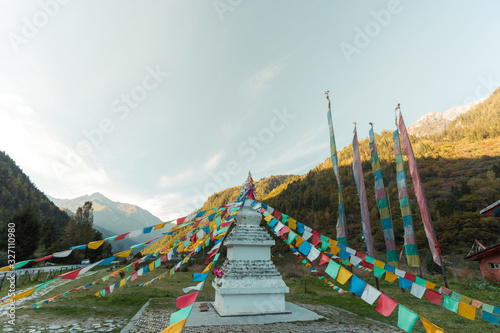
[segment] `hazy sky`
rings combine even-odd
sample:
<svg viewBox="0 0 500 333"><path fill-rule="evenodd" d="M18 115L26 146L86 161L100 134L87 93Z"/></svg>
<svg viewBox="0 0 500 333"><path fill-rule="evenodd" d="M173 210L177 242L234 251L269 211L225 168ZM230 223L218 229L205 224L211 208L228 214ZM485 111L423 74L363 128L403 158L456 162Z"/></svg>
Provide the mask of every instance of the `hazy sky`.
<svg viewBox="0 0 500 333"><path fill-rule="evenodd" d="M332 91L332 107L338 150L352 142L353 121L358 122L358 137L368 137L369 121L375 122L375 130L394 129L394 108L399 101L408 126L426 112L437 112L486 96L500 85L499 1L272 1L268 0L144 1L90 1L49 0L31 1L5 0L0 3L0 148L8 153L43 192L59 198L70 198L99 191L113 200L136 204L165 220L178 217L200 206L207 196L228 186L241 185L250 169L255 179L276 174L304 174L330 156L324 90Z"/></svg>

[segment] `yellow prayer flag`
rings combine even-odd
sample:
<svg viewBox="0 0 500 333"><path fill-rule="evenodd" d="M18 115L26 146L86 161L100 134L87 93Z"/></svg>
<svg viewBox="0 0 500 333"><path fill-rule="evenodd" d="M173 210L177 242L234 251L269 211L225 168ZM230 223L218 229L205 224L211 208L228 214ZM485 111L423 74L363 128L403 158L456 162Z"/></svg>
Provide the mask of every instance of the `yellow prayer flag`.
<svg viewBox="0 0 500 333"><path fill-rule="evenodd" d="M385 207L380 210L380 217L383 221L383 219L390 218L390 214L388 208L389 207Z"/></svg>
<svg viewBox="0 0 500 333"><path fill-rule="evenodd" d="M307 263L305 264L307 268L310 268L311 266L311 264L309 263Z"/></svg>
<svg viewBox="0 0 500 333"><path fill-rule="evenodd" d="M337 255L340 251L340 247L338 247L334 245L330 245L329 248L330 246L330 250L332 254Z"/></svg>
<svg viewBox="0 0 500 333"><path fill-rule="evenodd" d="M169 326L160 333L180 333L182 330L184 326L187 321L187 319L184 319Z"/></svg>
<svg viewBox="0 0 500 333"><path fill-rule="evenodd" d="M429 281L426 281L426 288L429 289L434 289L436 286L436 284Z"/></svg>
<svg viewBox="0 0 500 333"><path fill-rule="evenodd" d="M21 293L17 294L12 297L11 297L9 301L2 303L2 305L7 304L11 301L10 300L17 300L21 299L30 295L35 291L36 287L33 288L28 290Z"/></svg>
<svg viewBox="0 0 500 333"><path fill-rule="evenodd" d="M461 316L471 320L475 320L476 309L474 306L461 302L459 302L458 314Z"/></svg>
<svg viewBox="0 0 500 333"><path fill-rule="evenodd" d="M344 284L347 283L353 274L343 267L341 267L339 271L336 279L340 284Z"/></svg>
<svg viewBox="0 0 500 333"><path fill-rule="evenodd" d="M13 269L9 266L5 266L1 268L0 267L0 271L5 271L3 270L7 271L11 271Z"/></svg>
<svg viewBox="0 0 500 333"><path fill-rule="evenodd" d="M127 279L122 279L121 281L120 279L119 287L122 287L124 284L125 286L126 280Z"/></svg>
<svg viewBox="0 0 500 333"><path fill-rule="evenodd" d="M332 245L337 246L338 245L338 241L337 241L333 239L329 239L329 243Z"/></svg>
<svg viewBox="0 0 500 333"><path fill-rule="evenodd" d="M162 223L161 223L154 226L154 230L156 230L161 229L165 226L166 222Z"/></svg>
<svg viewBox="0 0 500 333"><path fill-rule="evenodd" d="M422 322L425 328L427 333L444 333L444 330L437 326L432 323L426 319L422 317L420 317L420 319Z"/></svg>
<svg viewBox="0 0 500 333"><path fill-rule="evenodd" d="M410 215L410 206L404 206L400 208L401 210L401 212L402 216L406 216Z"/></svg>
<svg viewBox="0 0 500 333"><path fill-rule="evenodd" d="M289 218L287 223L289 228L295 230L296 230L296 225L297 221L294 219L290 217L291 218Z"/></svg>
<svg viewBox="0 0 500 333"><path fill-rule="evenodd" d="M472 303L472 299L466 296L462 295L461 299L461 303L462 302L466 304L470 304Z"/></svg>
<svg viewBox="0 0 500 333"><path fill-rule="evenodd" d="M385 263L381 261L377 260L375 260L375 264L374 265L380 268L384 268L385 267Z"/></svg>
<svg viewBox="0 0 500 333"><path fill-rule="evenodd" d="M101 241L96 241L88 243L88 248L92 249L96 249L100 247L103 244L104 240L99 240Z"/></svg>
<svg viewBox="0 0 500 333"><path fill-rule="evenodd" d="M129 250L121 252L115 255L118 257L128 257L130 254L132 250L133 249L129 249Z"/></svg>
<svg viewBox="0 0 500 333"><path fill-rule="evenodd" d="M148 270L149 272L153 270L154 270L155 267L154 262L151 262L148 266Z"/></svg>
<svg viewBox="0 0 500 333"><path fill-rule="evenodd" d="M268 215L263 218L268 222L270 222L274 216L271 214Z"/></svg>
<svg viewBox="0 0 500 333"><path fill-rule="evenodd" d="M212 263L214 262L210 262L203 271L202 273L205 273L209 272L212 266Z"/></svg>
<svg viewBox="0 0 500 333"><path fill-rule="evenodd" d="M386 271L385 280L391 283L393 283L398 277L397 275L392 273L388 271Z"/></svg>
<svg viewBox="0 0 500 333"><path fill-rule="evenodd" d="M397 163L396 166L396 172L399 172L403 170L403 164L401 163Z"/></svg>
<svg viewBox="0 0 500 333"><path fill-rule="evenodd" d="M300 247L301 243L302 244L304 240L302 237L298 236L297 236L296 240L296 244L295 245L297 248Z"/></svg>

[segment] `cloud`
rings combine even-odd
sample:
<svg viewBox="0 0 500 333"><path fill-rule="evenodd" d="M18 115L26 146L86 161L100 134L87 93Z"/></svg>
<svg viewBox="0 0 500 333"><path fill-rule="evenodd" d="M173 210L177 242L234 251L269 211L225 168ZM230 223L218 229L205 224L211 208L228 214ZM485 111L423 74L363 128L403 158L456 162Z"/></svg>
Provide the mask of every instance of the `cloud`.
<svg viewBox="0 0 500 333"><path fill-rule="evenodd" d="M144 200L138 203L139 206L147 210L164 221L168 221L185 216L191 213L194 209L191 209L192 199L191 197L186 197L184 194L176 192L170 192L172 193L154 195L154 197Z"/></svg>
<svg viewBox="0 0 500 333"><path fill-rule="evenodd" d="M279 60L254 73L247 79L243 85L244 89L249 96L253 98L257 97L267 90L270 86L272 81L279 75L281 71L285 68L289 61L291 55L287 55Z"/></svg>
<svg viewBox="0 0 500 333"><path fill-rule="evenodd" d="M93 165L86 159L82 159L78 166L72 167L65 163L68 154L72 149L67 142L59 137L39 116L36 111L27 105L20 96L8 93L0 93L0 135L1 149L11 156L14 160L33 180L39 188L57 197L71 197L76 196L75 191L84 192L96 191L109 183L109 178L107 173L101 165Z"/></svg>
<svg viewBox="0 0 500 333"><path fill-rule="evenodd" d="M204 165L204 167L203 167L205 171L210 171L216 168L219 164L224 155L224 153L223 152L219 152L208 160Z"/></svg>
<svg viewBox="0 0 500 333"><path fill-rule="evenodd" d="M166 188L173 187L173 186L181 184L186 181L193 177L195 175L195 171L192 169L188 169L186 170L181 172L174 176L170 176L166 175L162 176L160 180L160 185L162 188Z"/></svg>

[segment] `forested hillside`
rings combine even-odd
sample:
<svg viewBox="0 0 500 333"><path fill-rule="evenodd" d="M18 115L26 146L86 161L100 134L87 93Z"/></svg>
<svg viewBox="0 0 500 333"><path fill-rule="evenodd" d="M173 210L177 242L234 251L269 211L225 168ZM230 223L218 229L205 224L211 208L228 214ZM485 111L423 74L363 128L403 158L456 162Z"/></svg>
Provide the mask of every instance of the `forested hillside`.
<svg viewBox="0 0 500 333"><path fill-rule="evenodd" d="M34 208L35 212L39 219L44 221L50 218L54 223L59 231L69 222L69 217L66 213L62 211L54 204L31 182L29 178L4 151L0 151L0 184L1 188L0 197L0 221L3 222L9 219L21 209L30 206Z"/></svg>
<svg viewBox="0 0 500 333"><path fill-rule="evenodd" d="M0 200L0 254L0 267L7 264L7 227L9 223L14 224L16 262L36 257L44 256L61 250L65 250L72 246L82 244L102 238L102 234L93 228L93 209L91 203L87 203L77 210L76 214L71 217L65 212L61 210L40 191L6 153L0 151L0 183L1 187ZM60 261L76 262L84 257L94 259L109 254L110 246L102 246L97 250L74 253Z"/></svg>
<svg viewBox="0 0 500 333"><path fill-rule="evenodd" d="M500 241L500 222L496 219L482 217L478 211L500 198L500 88L486 100L452 122L447 131L424 139L410 137L417 160L420 175L440 245L445 256L465 255L476 238L484 244L490 245ZM334 239L338 208L337 184L329 158L305 175L288 177L286 181L268 194L257 198L275 208L288 214ZM365 246L361 237L360 208L352 171L352 146L350 145L339 152L340 173L347 220L349 242L352 247L365 250ZM398 250L403 246L403 230L397 190L395 159L393 148L392 131L385 130L375 136L385 185L388 192ZM374 179L371 168L368 138L359 142L369 207L372 230L376 251L385 252L385 244L374 192ZM405 166L418 247L421 255L425 255L429 250L415 196L406 159ZM239 188L232 188L215 195L210 198L235 199ZM234 196L220 195L229 190ZM258 181L256 185L258 192L260 185Z"/></svg>
<svg viewBox="0 0 500 333"><path fill-rule="evenodd" d="M261 179L255 183L256 187L256 197L260 200L265 198L274 190L278 188L286 188L286 185L292 181L298 179L298 176L286 175L280 175L276 176L273 176ZM210 196L204 204L200 210L204 210L208 209L212 207L216 207L224 204L236 201L240 191L240 186L235 186L216 193Z"/></svg>

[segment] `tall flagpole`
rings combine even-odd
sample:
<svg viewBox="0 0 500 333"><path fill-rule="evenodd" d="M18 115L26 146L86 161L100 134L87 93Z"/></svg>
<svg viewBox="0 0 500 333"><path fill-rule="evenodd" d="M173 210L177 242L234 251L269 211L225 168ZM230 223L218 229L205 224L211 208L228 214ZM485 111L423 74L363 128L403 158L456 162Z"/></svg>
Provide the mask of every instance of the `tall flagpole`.
<svg viewBox="0 0 500 333"><path fill-rule="evenodd" d="M402 137L402 145L407 155L411 178L414 185L415 194L419 207L425 232L428 240L430 249L435 263L441 266L445 285L448 289L448 283L446 273L446 269L442 259L440 248L437 241L436 235L424 193L423 187L419 175L416 161L402 115L400 108L399 110L399 122L398 126Z"/></svg>
<svg viewBox="0 0 500 333"><path fill-rule="evenodd" d="M325 94L328 101L328 110L327 114L330 138L331 162L337 182L338 186L339 203L338 204L338 215L336 229L336 238L338 242L347 246L348 246L347 228L346 221L345 210L343 200L340 178L339 172L338 159L335 139L332 119L331 110L331 105L329 95L329 91L326 91Z"/></svg>
<svg viewBox="0 0 500 333"><path fill-rule="evenodd" d="M359 200L360 204L363 234L363 237L367 248L367 252L370 257L375 258L374 245L373 245L370 222L368 205L367 202L364 178L362 168L360 157L359 149L359 145L357 137L356 123L355 123L353 142L352 140L353 156L353 173L358 193Z"/></svg>
<svg viewBox="0 0 500 333"><path fill-rule="evenodd" d="M380 216L386 247L386 254L388 263L394 267L399 268L398 254L396 249L396 245L389 204L385 189L380 162L377 149L373 127L373 123L370 122L371 127L369 133L370 142L369 143L371 158L372 171L374 176L374 185L376 201Z"/></svg>

